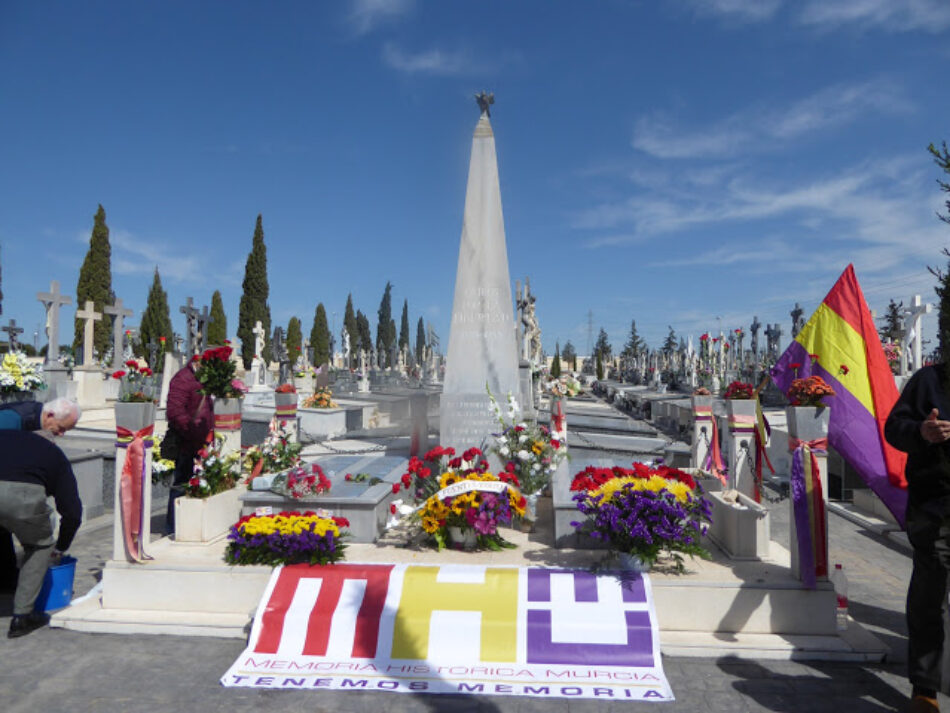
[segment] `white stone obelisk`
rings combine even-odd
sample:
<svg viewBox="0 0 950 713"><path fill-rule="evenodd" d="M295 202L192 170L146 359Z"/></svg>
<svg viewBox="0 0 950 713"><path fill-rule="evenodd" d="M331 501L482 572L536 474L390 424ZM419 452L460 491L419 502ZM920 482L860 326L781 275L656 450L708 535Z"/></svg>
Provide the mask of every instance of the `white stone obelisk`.
<svg viewBox="0 0 950 713"><path fill-rule="evenodd" d="M481 94L478 99L483 112L475 129L472 146L443 390L440 405L440 441L443 446L453 446L459 454L471 446L481 447L492 434L500 431L500 426L490 409L487 386L504 408L508 392L518 396L518 361L507 253L494 137L489 118L488 105L493 102L491 95Z"/></svg>

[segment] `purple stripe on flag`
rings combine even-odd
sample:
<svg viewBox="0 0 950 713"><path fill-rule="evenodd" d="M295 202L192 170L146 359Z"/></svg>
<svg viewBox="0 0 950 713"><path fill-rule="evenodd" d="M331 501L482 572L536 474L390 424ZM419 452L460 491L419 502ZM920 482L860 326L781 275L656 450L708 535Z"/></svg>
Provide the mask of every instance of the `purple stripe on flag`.
<svg viewBox="0 0 950 713"><path fill-rule="evenodd" d="M907 492L892 485L889 480L876 419L858 399L831 374L819 364L813 364L804 347L799 342L793 342L772 369L772 378L782 391L786 391L795 378L803 378L815 374L822 377L832 388L836 395L824 400L830 407L828 439L830 444L858 474L864 482L882 501L903 527L907 498ZM789 364L797 362L801 364L796 377Z"/></svg>
<svg viewBox="0 0 950 713"><path fill-rule="evenodd" d="M550 569L528 568L527 594L529 602L551 602L551 574L566 574L574 577L574 601L579 602L593 603L598 601L597 582L597 577L589 572L566 569ZM622 599L623 603L645 603L647 599L643 581L641 577L637 576L621 582Z"/></svg>
<svg viewBox="0 0 950 713"><path fill-rule="evenodd" d="M816 585L813 539L809 515L809 505L805 480L804 463L805 454L803 447L794 450L792 458L792 468L790 476L790 488L792 497L797 539L800 574L806 587L813 590Z"/></svg>
<svg viewBox="0 0 950 713"><path fill-rule="evenodd" d="M552 614L550 610L527 609L528 628L526 658L528 664L545 664L621 666L654 666L653 637L649 613L644 611L625 611L627 641L623 644L593 644L578 642L554 642L552 636Z"/></svg>

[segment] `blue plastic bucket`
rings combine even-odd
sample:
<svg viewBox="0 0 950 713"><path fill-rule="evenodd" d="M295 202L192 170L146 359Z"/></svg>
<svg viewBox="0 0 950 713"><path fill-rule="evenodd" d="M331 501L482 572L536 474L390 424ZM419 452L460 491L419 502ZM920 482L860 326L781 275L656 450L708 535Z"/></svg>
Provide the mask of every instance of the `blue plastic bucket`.
<svg viewBox="0 0 950 713"><path fill-rule="evenodd" d="M41 590L35 602L34 610L38 612L46 612L63 608L71 604L77 559L67 555L61 558L60 565L48 567Z"/></svg>

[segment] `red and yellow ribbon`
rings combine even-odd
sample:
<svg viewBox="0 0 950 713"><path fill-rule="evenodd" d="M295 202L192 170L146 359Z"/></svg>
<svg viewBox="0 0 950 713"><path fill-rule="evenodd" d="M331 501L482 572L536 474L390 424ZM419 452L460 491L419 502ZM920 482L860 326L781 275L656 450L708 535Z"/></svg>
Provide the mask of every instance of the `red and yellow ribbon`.
<svg viewBox="0 0 950 713"><path fill-rule="evenodd" d="M144 500L143 493L145 478L149 476L146 472L146 438L152 435L154 428L154 424L135 432L120 426L116 427L116 447L128 449L120 478L120 502L123 534L128 557L133 561L138 562L151 558L146 555L142 538L143 522L145 515L143 511ZM147 445L152 446L150 437Z"/></svg>

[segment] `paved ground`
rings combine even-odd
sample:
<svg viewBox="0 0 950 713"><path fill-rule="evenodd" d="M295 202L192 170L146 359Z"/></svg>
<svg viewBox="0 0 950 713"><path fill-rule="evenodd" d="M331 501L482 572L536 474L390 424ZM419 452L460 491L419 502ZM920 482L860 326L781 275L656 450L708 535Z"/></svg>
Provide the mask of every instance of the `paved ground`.
<svg viewBox="0 0 950 713"><path fill-rule="evenodd" d="M904 599L911 568L909 549L901 542L875 534L835 514L830 515L831 561L843 563L850 581L851 615L893 649L886 663L869 665L776 661L749 662L725 658L664 658L664 667L677 701L667 704L500 697L413 695L225 689L217 681L244 648L240 640L154 636L121 636L43 629L19 640L0 639L0 713L172 712L231 713L266 710L349 713L387 711L515 712L558 711L765 711L858 713L902 710L911 689L904 676L906 637ZM107 516L84 526L70 551L79 559L75 591L80 594L94 586L111 551L111 518ZM772 539L788 546L788 500L772 504ZM12 597L0 593L0 628L8 625ZM162 532L162 515L153 518L153 532ZM942 697L944 708L950 711L950 700Z"/></svg>
<svg viewBox="0 0 950 713"><path fill-rule="evenodd" d="M601 712L651 710L696 711L833 711L843 713L901 710L910 690L903 676L906 640L903 606L904 592L910 572L909 552L900 544L866 531L834 514L830 519L832 562L842 562L850 578L852 615L892 648L894 653L885 664L868 665L773 661L752 662L723 659L664 658L664 666L676 698L672 704L493 697L474 697L224 689L217 680L243 649L243 641L159 636L143 637L91 634L44 629L17 640L0 639L0 708L7 713L81 713L97 711L140 713L190 711L233 713L264 710L353 713L383 711L596 711ZM76 592L92 587L110 550L111 529L107 517L81 531L71 551L79 559ZM782 543L787 536L787 500L773 506L773 537ZM10 596L0 596L0 626L6 626L10 612ZM942 702L950 710L950 699Z"/></svg>

